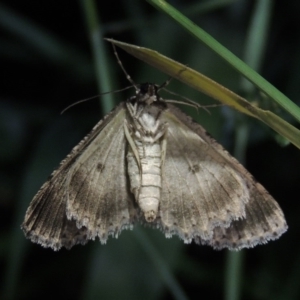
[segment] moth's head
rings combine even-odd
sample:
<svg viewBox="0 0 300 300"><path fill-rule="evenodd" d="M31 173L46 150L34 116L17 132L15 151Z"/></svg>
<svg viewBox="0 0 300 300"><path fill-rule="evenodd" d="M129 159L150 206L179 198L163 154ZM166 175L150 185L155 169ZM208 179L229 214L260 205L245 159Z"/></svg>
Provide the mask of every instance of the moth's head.
<svg viewBox="0 0 300 300"><path fill-rule="evenodd" d="M151 104L160 100L160 96L158 94L158 89L157 85L150 83L144 83L140 85L138 91L137 89L137 94L136 98L138 102L142 103L146 103L147 105L151 105Z"/></svg>

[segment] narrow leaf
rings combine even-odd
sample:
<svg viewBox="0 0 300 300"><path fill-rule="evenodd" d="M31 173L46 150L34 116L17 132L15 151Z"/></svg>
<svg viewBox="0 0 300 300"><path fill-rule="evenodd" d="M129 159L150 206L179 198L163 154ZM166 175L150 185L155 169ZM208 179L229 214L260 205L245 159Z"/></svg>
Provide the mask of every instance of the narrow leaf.
<svg viewBox="0 0 300 300"><path fill-rule="evenodd" d="M200 73L155 51L150 49L129 44L110 39L105 39L108 41L118 46L130 54L169 75L221 102L243 113L253 117L259 119L299 148L300 148L300 131L296 128L270 111L261 109L253 105L245 99L228 89Z"/></svg>

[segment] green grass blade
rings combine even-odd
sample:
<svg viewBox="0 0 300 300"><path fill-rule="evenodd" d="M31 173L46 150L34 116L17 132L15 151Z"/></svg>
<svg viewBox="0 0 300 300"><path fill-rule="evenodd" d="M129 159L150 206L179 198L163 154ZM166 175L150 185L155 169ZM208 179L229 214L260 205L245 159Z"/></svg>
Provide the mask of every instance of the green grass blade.
<svg viewBox="0 0 300 300"><path fill-rule="evenodd" d="M207 33L173 7L165 1L161 0L146 0L151 4L162 11L169 15L172 19L176 21L190 33L200 40L207 46L230 64L234 68L244 76L263 92L275 101L299 121L300 121L300 108L287 97L251 68L227 49L218 42Z"/></svg>
<svg viewBox="0 0 300 300"><path fill-rule="evenodd" d="M255 7L252 19L250 21L249 29L247 35L245 45L244 60L247 65L258 72L260 68L263 58L268 38L267 39L269 29L271 12L272 10L273 0L257 1ZM241 87L245 94L249 94L255 92L255 88L247 79L243 77L241 83Z"/></svg>
<svg viewBox="0 0 300 300"><path fill-rule="evenodd" d="M250 23L247 38L245 45L244 58L245 62L255 70L259 70L265 49L265 41L266 43L268 33L272 0L268 0L256 2L255 8ZM235 252L227 251L226 259L225 278L224 282L225 300L237 300L242 298L241 294L243 282L243 265L245 252L241 251ZM236 128L235 143L234 156L245 166L245 156L249 134L249 126L247 120L244 118L240 118L241 120ZM255 92L254 87L250 82L243 77L241 80L241 87L244 95L251 95Z"/></svg>
<svg viewBox="0 0 300 300"><path fill-rule="evenodd" d="M149 239L145 237L143 233L139 229L135 229L135 234L139 242L143 249L151 260L156 270L164 283L169 289L170 293L173 295L173 299L180 300L187 300L188 298L168 266L160 254L155 248Z"/></svg>
<svg viewBox="0 0 300 300"><path fill-rule="evenodd" d="M243 251L236 252L230 251L228 251L227 254L226 262L227 264L225 270L225 283L224 281L225 289L225 299L228 300L237 300L242 298L240 297L241 291L242 273L243 255Z"/></svg>
<svg viewBox="0 0 300 300"><path fill-rule="evenodd" d="M241 294L243 278L243 273L244 251L227 251L226 256L226 261L224 279L224 296L225 300L236 300L241 299ZM248 139L248 135L249 127L245 119L236 127L235 146L234 155L240 162L245 163L245 156L247 145Z"/></svg>
<svg viewBox="0 0 300 300"><path fill-rule="evenodd" d="M94 0L81 0L81 2L83 9L87 25L87 29L93 54L93 58L99 93L100 93L112 90L110 78L111 78L109 69L108 65L108 55L106 54L101 25L99 18L97 14L97 9L96 4ZM102 96L101 103L104 113L108 113L114 106L113 94L106 94L108 95Z"/></svg>

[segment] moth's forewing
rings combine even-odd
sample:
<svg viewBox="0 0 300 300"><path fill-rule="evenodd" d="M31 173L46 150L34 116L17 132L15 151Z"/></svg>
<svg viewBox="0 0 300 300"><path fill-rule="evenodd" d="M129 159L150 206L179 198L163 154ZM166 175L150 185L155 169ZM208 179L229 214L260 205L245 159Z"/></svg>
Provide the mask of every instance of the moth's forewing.
<svg viewBox="0 0 300 300"><path fill-rule="evenodd" d="M101 129L90 145L87 146L70 169L68 174L67 187L68 191L67 212L68 219L75 219L78 227L87 227L91 240L98 236L101 242L105 243L109 234L118 236L122 229L132 225L135 216L135 212L133 196L130 192L128 185L127 163L126 159L127 145L124 130L124 121L126 117L126 109L123 108L115 113L109 124Z"/></svg>
<svg viewBox="0 0 300 300"><path fill-rule="evenodd" d="M185 242L189 242L193 239L199 243L205 243L218 248L228 247L235 248L250 247L258 243L263 243L270 239L279 237L287 228L283 214L277 203L260 184L256 183L246 169L214 140L208 136L203 128L198 124L194 122L180 110L172 105L168 104L168 110L162 113L161 120L168 124L167 149L162 180L162 195L160 203L160 225L167 236L178 234ZM231 227L239 227L239 234L231 241Z"/></svg>
<svg viewBox="0 0 300 300"><path fill-rule="evenodd" d="M249 200L249 192L241 175L235 172L235 169L198 134L190 128L191 119L178 109L171 105L168 105L168 110L162 114L162 120L168 124L167 149L164 167L161 202L160 209L161 220L164 226L171 232L176 231L181 238L188 242L195 236L199 236L206 240L212 238L212 230L216 226L228 227L232 220L245 216L245 205Z"/></svg>
<svg viewBox="0 0 300 300"><path fill-rule="evenodd" d="M28 238L37 243L58 250L63 246L69 248L78 243L86 243L89 239L99 235L103 244L109 234L118 234L123 228L133 223L134 211L128 189L124 182L126 176L124 168L125 152L126 143L124 142L121 128L125 118L126 110L123 102L94 127L91 133L80 142L53 173L50 178L42 187L32 201L26 213L22 228ZM116 197L119 202L107 203L112 197ZM105 182L106 193L97 194L103 187ZM98 218L102 221L100 228L94 220ZM96 178L91 183L89 178L93 172ZM110 148L110 151L100 150ZM99 150L103 156L97 154ZM110 213L104 214L109 209ZM117 137L122 141L116 141ZM109 161L110 165L105 164ZM88 219L85 217L90 214Z"/></svg>

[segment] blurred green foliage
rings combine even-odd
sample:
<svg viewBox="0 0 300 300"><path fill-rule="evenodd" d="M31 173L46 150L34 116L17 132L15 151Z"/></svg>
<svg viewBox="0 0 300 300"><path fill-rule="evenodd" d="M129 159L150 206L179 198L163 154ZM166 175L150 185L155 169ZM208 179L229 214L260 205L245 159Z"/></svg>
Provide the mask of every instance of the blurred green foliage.
<svg viewBox="0 0 300 300"><path fill-rule="evenodd" d="M225 107L210 110L210 114L188 110L201 124L229 150L236 153L245 163L250 172L267 188L284 210L290 230L277 241L245 251L236 272L230 272L235 260L227 256L227 251L214 251L208 247L184 244L177 238L167 239L157 230L139 227L131 231L124 231L118 239L110 239L103 247L97 240L85 246L76 246L71 251L63 250L56 252L31 243L25 239L20 227L28 204L38 189L59 162L110 108L130 94L125 92L79 105L60 115L60 111L73 102L110 90L129 86L113 55L110 45L102 42L104 36L154 49L199 71L238 93L264 105L272 105L255 90L248 87L233 69L171 20L146 2L137 0L58 2L3 0L0 5L0 74L1 78L0 101L0 245L1 273L0 299L199 299L238 299L262 299L291 300L300 298L300 260L298 238L300 233L298 192L300 159L298 150L292 146L283 147L277 143L278 137L266 127ZM243 0L231 1L178 1L169 2L239 57L260 57L253 65L269 81L299 105L300 59L300 25L299 21L300 1L274 1L268 16L267 26L253 17L258 1ZM120 51L120 55L125 68L136 82L164 82L168 77ZM173 91L203 104L212 103L207 97L173 80L169 87ZM257 47L247 44L250 28L260 28L264 33ZM287 117L278 106L272 106L271 110L282 116ZM229 291L230 281L239 282L233 293Z"/></svg>

